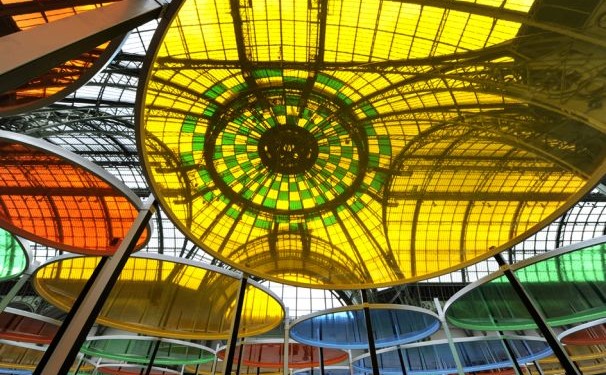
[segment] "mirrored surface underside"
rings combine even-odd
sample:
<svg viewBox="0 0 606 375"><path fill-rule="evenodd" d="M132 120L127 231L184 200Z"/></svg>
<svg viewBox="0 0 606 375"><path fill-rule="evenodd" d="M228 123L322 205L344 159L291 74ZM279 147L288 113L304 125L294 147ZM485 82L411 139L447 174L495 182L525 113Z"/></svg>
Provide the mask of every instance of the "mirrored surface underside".
<svg viewBox="0 0 606 375"><path fill-rule="evenodd" d="M470 264L502 250L535 231L581 196L603 172L605 134L587 125L533 105L514 95L505 95L493 84L516 64L515 43L526 32L520 23L497 18L501 8L525 18L533 1L482 1L484 13L464 11L465 7L447 9L389 0L309 0L267 1L187 0L170 4L175 13L155 47L138 107L138 134L145 170L155 194L175 224L201 247L228 264L263 278L295 285L324 288L352 288L386 286L426 278ZM523 84L523 77L506 75L506 80Z"/></svg>

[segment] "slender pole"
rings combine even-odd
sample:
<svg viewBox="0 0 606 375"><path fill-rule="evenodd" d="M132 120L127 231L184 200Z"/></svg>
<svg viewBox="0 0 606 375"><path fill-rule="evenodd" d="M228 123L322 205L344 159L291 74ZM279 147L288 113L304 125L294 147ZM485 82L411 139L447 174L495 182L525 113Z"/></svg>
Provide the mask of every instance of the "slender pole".
<svg viewBox="0 0 606 375"><path fill-rule="evenodd" d="M236 375L240 375L241 363L242 365L243 359L243 354L244 344L244 340L241 340L239 349L239 353L237 366L236 371Z"/></svg>
<svg viewBox="0 0 606 375"><path fill-rule="evenodd" d="M407 372L404 357L402 351L402 350L406 350L398 346L397 348L398 356L401 367L402 375L407 375Z"/></svg>
<svg viewBox="0 0 606 375"><path fill-rule="evenodd" d="M363 310L365 318L366 325L367 331L367 336L369 347L369 352L371 360L373 375L380 375L378 360L377 356L375 343L373 330L371 318L370 309L368 305L368 299L367 292L364 288L361 291L363 306L364 304Z"/></svg>
<svg viewBox="0 0 606 375"><path fill-rule="evenodd" d="M321 375L325 375L324 355L324 349L321 347L319 347L319 357L320 369L320 373Z"/></svg>
<svg viewBox="0 0 606 375"><path fill-rule="evenodd" d="M288 307L285 308L284 331L284 336L283 359L283 374L288 374L289 363L290 347L289 340L290 320L289 315L289 311Z"/></svg>
<svg viewBox="0 0 606 375"><path fill-rule="evenodd" d="M155 343L153 351L151 355L150 360L146 369L145 374L146 375L150 375L151 369L152 371L153 364L157 355L158 350L162 339L158 338Z"/></svg>
<svg viewBox="0 0 606 375"><path fill-rule="evenodd" d="M518 375L522 375L524 374L517 360L517 357L511 345L507 339L503 334L503 332L499 331L499 336L501 339L505 347L506 351L514 369L514 372Z"/></svg>
<svg viewBox="0 0 606 375"><path fill-rule="evenodd" d="M534 361L533 364L534 362L535 368L536 368L538 373L540 374L538 375L545 375L538 361Z"/></svg>
<svg viewBox="0 0 606 375"><path fill-rule="evenodd" d="M63 375L67 374L83 343L111 290L119 276L130 255L154 211L155 198L151 194L145 203L127 234L115 253L110 257L103 257L79 296L33 373L35 375Z"/></svg>
<svg viewBox="0 0 606 375"><path fill-rule="evenodd" d="M4 310L27 282L32 275L29 273L24 273L11 288L5 296L0 301L0 312L4 311Z"/></svg>
<svg viewBox="0 0 606 375"><path fill-rule="evenodd" d="M527 292L510 267L506 262L501 254L496 254L494 257L514 290L525 306L530 315L548 343L564 369L567 375L582 375L560 343L555 334L548 325L544 316L538 308L535 301Z"/></svg>
<svg viewBox="0 0 606 375"><path fill-rule="evenodd" d="M233 319L232 326L232 330L231 337L228 344L227 353L224 366L224 375L229 375L231 374L233 362L235 354L235 349L237 341L242 309L244 304L245 291L247 286L248 279L248 275L243 275L241 279L240 287L238 292L237 299L236 308Z"/></svg>
<svg viewBox="0 0 606 375"><path fill-rule="evenodd" d="M437 298L434 298L434 303L436 307L438 314L439 318L441 322L450 348L457 368L457 373L460 375L464 375L465 373L460 359L459 354L453 339L443 310L441 304Z"/></svg>

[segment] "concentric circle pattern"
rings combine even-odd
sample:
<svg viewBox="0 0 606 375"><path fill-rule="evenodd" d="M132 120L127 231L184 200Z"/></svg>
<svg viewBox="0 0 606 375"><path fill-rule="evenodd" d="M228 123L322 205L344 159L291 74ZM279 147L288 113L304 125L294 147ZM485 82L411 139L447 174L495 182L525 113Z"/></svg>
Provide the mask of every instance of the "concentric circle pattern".
<svg viewBox="0 0 606 375"><path fill-rule="evenodd" d="M496 88L489 65L511 70L517 56L507 45L525 31L520 24L487 16L390 0L302 0L241 2L225 0L174 0L152 46L137 105L138 139L145 171L156 197L176 225L204 250L234 267L263 278L301 286L336 289L387 286L434 276L473 263L515 244L555 217L595 184L604 172L606 134L575 119L569 119ZM523 15L533 2L483 1L497 15L502 7Z"/></svg>

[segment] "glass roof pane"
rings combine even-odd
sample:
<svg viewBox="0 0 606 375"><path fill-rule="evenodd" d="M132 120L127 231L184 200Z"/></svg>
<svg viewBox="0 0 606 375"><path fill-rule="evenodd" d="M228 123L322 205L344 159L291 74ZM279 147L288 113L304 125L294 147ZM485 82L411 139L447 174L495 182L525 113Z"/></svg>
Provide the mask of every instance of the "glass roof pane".
<svg viewBox="0 0 606 375"><path fill-rule="evenodd" d="M27 268L29 264L28 256L19 240L9 232L3 229L0 229L0 281L8 280L20 276Z"/></svg>

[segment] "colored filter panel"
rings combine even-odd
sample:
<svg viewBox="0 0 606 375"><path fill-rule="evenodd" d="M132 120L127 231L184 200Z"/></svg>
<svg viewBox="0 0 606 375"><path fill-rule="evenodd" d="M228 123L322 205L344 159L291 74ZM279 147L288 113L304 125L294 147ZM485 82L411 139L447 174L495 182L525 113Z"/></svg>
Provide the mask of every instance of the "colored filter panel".
<svg viewBox="0 0 606 375"><path fill-rule="evenodd" d="M567 335L563 335L561 338L562 343L569 345L606 345L606 322L601 324L597 325L586 328Z"/></svg>
<svg viewBox="0 0 606 375"><path fill-rule="evenodd" d="M99 338L87 341L81 349L81 352L94 357L98 357L106 359L112 359L129 363L149 364L152 353L156 352L153 363L155 365L179 365L205 363L213 361L215 357L214 353L194 345L189 345L185 342L179 343L161 341L156 351L157 340L146 340L139 338L126 339L120 338Z"/></svg>
<svg viewBox="0 0 606 375"><path fill-rule="evenodd" d="M185 339L224 339L229 337L240 281L233 276L184 263L177 259L131 257L126 264L100 313L97 321L101 324L145 335ZM54 261L38 269L33 278L33 284L37 292L51 303L68 312L100 260L96 257L79 257ZM244 306L242 311L239 336L254 336L271 330L283 322L284 308L277 299L253 284L247 284Z"/></svg>
<svg viewBox="0 0 606 375"><path fill-rule="evenodd" d="M538 262L530 259L521 266L515 267L514 273L526 290L537 303L538 307L551 326L559 326L593 320L606 317L606 306L604 297L606 290L606 244L600 243L591 245L580 245L575 249L546 258L540 256ZM535 323L520 299L509 284L505 275L480 282L463 294L449 301L446 311L446 316L450 324L467 329L496 330L518 330L536 328Z"/></svg>
<svg viewBox="0 0 606 375"><path fill-rule="evenodd" d="M463 6L477 7L487 14L395 1L367 0L301 0L240 2L227 0L181 0L170 3L169 17L150 53L155 56L142 80L137 113L137 133L142 159L152 190L169 217L192 241L229 265L265 279L298 286L332 289L378 288L428 278L474 263L516 244L570 206L606 173L606 134L576 120L566 120L557 129L549 124L561 121L559 114L531 108L518 99L485 90L484 80L493 82L486 64L514 61L516 57L503 50L478 66L478 52L514 40L521 30L521 24L497 18L502 8L518 11L521 18L534 2L489 0Z"/></svg>
<svg viewBox="0 0 606 375"><path fill-rule="evenodd" d="M290 335L294 340L311 345L333 348L354 349L368 349L367 331L364 313L361 307L356 309L327 312L307 318L303 318L293 323L290 329ZM376 347L384 347L413 342L428 337L439 329L440 325L438 317L430 311L414 308L407 309L401 306L377 305L370 305L370 313Z"/></svg>
<svg viewBox="0 0 606 375"><path fill-rule="evenodd" d="M438 373L443 374L458 373L457 368L453 355L447 342L442 341L442 343L430 344L414 347L408 346L404 349L396 349L378 354L380 373L386 375L402 374L404 365L407 374L431 374ZM499 339L478 338L465 341L455 338L455 344L464 372L473 372L495 370L512 366L503 342ZM552 353L547 343L543 341L518 339L508 339L515 354L518 363L528 363L548 356ZM370 357L366 356L353 361L353 367L360 371L372 371Z"/></svg>
<svg viewBox="0 0 606 375"><path fill-rule="evenodd" d="M30 317L20 315L5 311L0 313L0 339L39 344L50 344L50 343L58 330L58 325Z"/></svg>
<svg viewBox="0 0 606 375"><path fill-rule="evenodd" d="M35 242L66 251L90 255L112 255L118 247L138 215L137 197L126 194L126 187L118 188L118 181L99 167L93 171L91 164L76 155L64 153L60 155L44 148L48 144L38 141L35 146L23 143L17 143L6 139L3 132L0 142L0 225L14 233ZM145 229L137 243L137 248L141 248L149 239L149 229ZM91 168L82 166L90 164Z"/></svg>
<svg viewBox="0 0 606 375"><path fill-rule="evenodd" d="M56 101L66 96L88 81L99 69L103 67L121 45L122 37L111 42L107 42L90 51L85 52L79 56L67 56L66 60L42 75L32 79L17 88L0 94L0 116L8 116L38 108ZM80 3L76 1L72 2L50 1L41 5L38 1L13 1L3 2L4 15L6 19L0 32L2 36L25 30L109 4L116 0Z"/></svg>
<svg viewBox="0 0 606 375"><path fill-rule="evenodd" d="M122 366L114 365L112 366L108 366L98 367L96 370L97 374L116 375L140 375L144 374L149 375L176 375L180 373L173 370L152 369L147 373L147 366Z"/></svg>
<svg viewBox="0 0 606 375"><path fill-rule="evenodd" d="M21 243L10 233L4 229L0 229L0 281L8 280L19 276L27 269L29 262L26 252Z"/></svg>
<svg viewBox="0 0 606 375"><path fill-rule="evenodd" d="M583 375L601 375L606 373L606 345L571 345L565 347L572 360L578 367ZM555 356L551 356L538 362L541 369L545 375L557 375L565 373L558 360Z"/></svg>
<svg viewBox="0 0 606 375"><path fill-rule="evenodd" d="M251 344L246 344L242 347L237 347L235 352L234 363L240 363L240 358L242 358L241 363L249 367L268 368L282 368L284 365L284 343L253 343ZM303 344L293 343L289 343L288 367L294 369L320 366L320 353L318 347ZM330 365L342 362L348 359L348 353L342 350L334 349L323 349L323 364ZM222 350L217 353L218 358L225 359L225 350Z"/></svg>
<svg viewBox="0 0 606 375"><path fill-rule="evenodd" d="M309 369L298 371L293 372L293 375L351 375L351 370L347 367L341 368L337 368L325 367L324 372L319 369Z"/></svg>

